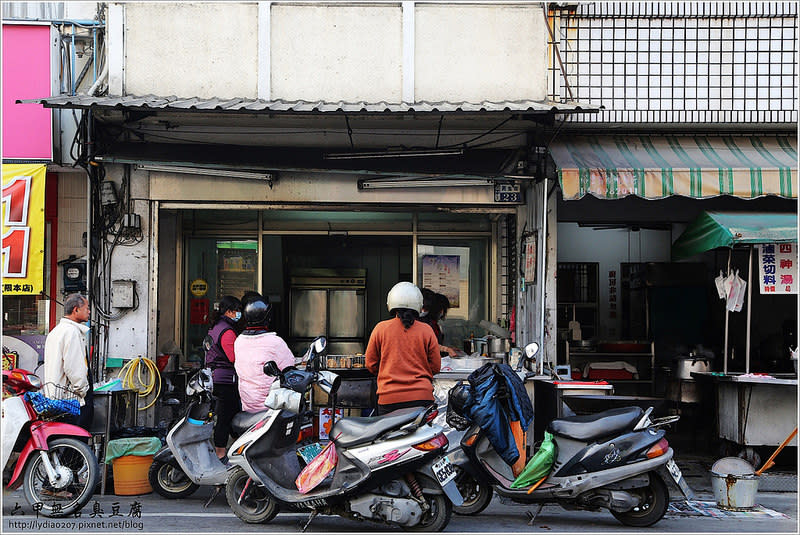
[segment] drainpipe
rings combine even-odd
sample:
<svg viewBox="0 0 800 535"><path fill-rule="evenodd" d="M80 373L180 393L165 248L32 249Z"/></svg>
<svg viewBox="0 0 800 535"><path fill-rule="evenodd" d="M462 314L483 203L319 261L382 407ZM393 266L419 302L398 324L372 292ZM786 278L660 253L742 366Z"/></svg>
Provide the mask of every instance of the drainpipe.
<svg viewBox="0 0 800 535"><path fill-rule="evenodd" d="M106 79L107 79L109 71L108 64L108 60L106 60L103 70L100 76L87 91L87 95L92 96L99 88Z"/></svg>
<svg viewBox="0 0 800 535"><path fill-rule="evenodd" d="M541 300L540 304L541 308L540 327L540 350L544 356L545 346L545 319L546 307L545 303L546 289L546 278L545 276L547 264L546 258L547 248L547 227L548 181L545 176L542 185L543 206L542 215L542 227L541 235L542 251L540 255L540 264L541 268L538 273L539 282L541 289ZM538 359L539 364L538 375L543 375L544 358Z"/></svg>

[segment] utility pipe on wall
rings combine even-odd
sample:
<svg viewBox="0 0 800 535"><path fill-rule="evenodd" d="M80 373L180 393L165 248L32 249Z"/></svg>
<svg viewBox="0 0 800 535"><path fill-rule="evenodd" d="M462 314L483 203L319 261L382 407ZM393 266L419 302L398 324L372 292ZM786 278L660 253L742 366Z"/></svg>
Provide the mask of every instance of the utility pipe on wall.
<svg viewBox="0 0 800 535"><path fill-rule="evenodd" d="M547 215L548 193L547 179L545 176L542 186L542 224L540 236L541 252L538 256L537 263L537 273L540 290L540 337L539 341L540 345L540 351L545 352L545 298L546 280L545 276L547 244ZM543 375L544 358L538 359L539 364L538 375Z"/></svg>

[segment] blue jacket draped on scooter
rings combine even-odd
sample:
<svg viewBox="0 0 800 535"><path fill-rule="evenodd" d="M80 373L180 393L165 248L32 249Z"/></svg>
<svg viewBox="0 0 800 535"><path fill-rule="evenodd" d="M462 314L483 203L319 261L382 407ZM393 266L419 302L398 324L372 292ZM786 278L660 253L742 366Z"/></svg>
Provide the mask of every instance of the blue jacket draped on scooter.
<svg viewBox="0 0 800 535"><path fill-rule="evenodd" d="M464 407L464 413L469 420L480 426L497 453L510 465L517 461L520 455L516 445L510 425L510 421L519 421L522 429L527 430L533 418L533 408L522 381L512 368L505 364L488 363L475 370L468 378L471 388L471 394Z"/></svg>

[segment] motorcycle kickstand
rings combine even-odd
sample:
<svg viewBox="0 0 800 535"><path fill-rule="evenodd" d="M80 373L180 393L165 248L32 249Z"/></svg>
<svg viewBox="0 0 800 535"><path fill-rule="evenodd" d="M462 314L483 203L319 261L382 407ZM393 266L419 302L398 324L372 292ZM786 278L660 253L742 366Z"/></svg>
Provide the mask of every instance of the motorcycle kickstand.
<svg viewBox="0 0 800 535"><path fill-rule="evenodd" d="M536 518L541 511L543 507L544 504L539 503L537 508L535 512L533 513L530 511L526 511L526 513L529 518L528 524L529 526L533 526L533 524Z"/></svg>
<svg viewBox="0 0 800 535"><path fill-rule="evenodd" d="M318 514L318 513L317 509L313 509L308 519L303 526L301 530L303 534L307 529L312 521Z"/></svg>
<svg viewBox="0 0 800 535"><path fill-rule="evenodd" d="M217 497L224 487L224 485L216 485L211 495L207 501L205 503L203 507L207 509L216 497Z"/></svg>

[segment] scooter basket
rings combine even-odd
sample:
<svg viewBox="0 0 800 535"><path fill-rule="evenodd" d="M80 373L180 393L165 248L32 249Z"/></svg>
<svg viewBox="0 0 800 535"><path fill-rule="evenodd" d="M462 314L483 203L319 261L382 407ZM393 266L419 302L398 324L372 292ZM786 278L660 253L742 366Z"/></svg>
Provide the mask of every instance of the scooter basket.
<svg viewBox="0 0 800 535"><path fill-rule="evenodd" d="M52 383L45 383L45 389L52 395L46 396L40 392L29 391L24 394L24 398L31 404L34 410L42 420L54 420L80 415L80 403L76 392L68 388Z"/></svg>

